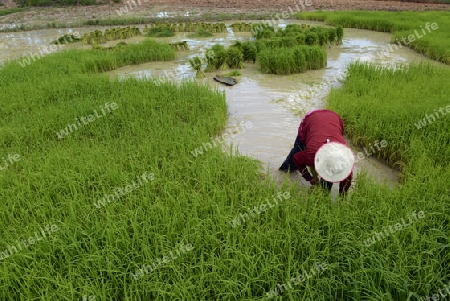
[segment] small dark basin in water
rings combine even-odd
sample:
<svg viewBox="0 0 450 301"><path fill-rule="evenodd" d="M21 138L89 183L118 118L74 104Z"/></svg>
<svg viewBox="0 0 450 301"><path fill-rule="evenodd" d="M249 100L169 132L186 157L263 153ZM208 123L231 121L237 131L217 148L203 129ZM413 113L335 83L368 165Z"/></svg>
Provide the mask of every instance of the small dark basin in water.
<svg viewBox="0 0 450 301"><path fill-rule="evenodd" d="M217 75L214 78L215 81L222 83L226 85L231 86L235 85L237 82L238 81L234 78L230 77L224 77Z"/></svg>

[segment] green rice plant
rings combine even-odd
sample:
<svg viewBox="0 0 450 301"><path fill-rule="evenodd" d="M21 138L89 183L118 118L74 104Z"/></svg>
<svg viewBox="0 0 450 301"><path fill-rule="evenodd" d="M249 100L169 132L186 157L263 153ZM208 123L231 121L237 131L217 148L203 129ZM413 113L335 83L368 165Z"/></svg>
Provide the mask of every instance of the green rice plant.
<svg viewBox="0 0 450 301"><path fill-rule="evenodd" d="M205 76L201 69L202 65L202 63L201 59L197 56L188 60L190 67L196 71L196 77L197 79L204 78Z"/></svg>
<svg viewBox="0 0 450 301"><path fill-rule="evenodd" d="M329 31L327 30L319 30L315 32L317 34L318 44L318 45L323 46L327 46L325 45L329 44ZM335 32L335 29L333 28L332 27L332 31Z"/></svg>
<svg viewBox="0 0 450 301"><path fill-rule="evenodd" d="M94 32L95 39L97 44L101 44L106 42L106 40L104 36L102 31L97 30L95 31Z"/></svg>
<svg viewBox="0 0 450 301"><path fill-rule="evenodd" d="M229 47L227 51L227 53L226 62L229 68L237 69L241 69L245 67L243 63L244 59L244 55L241 50L237 47Z"/></svg>
<svg viewBox="0 0 450 301"><path fill-rule="evenodd" d="M288 37L284 37L280 38L282 48L283 47L287 47L289 48L294 47L298 45L295 36L286 36Z"/></svg>
<svg viewBox="0 0 450 301"><path fill-rule="evenodd" d="M191 23L186 23L184 27L184 31L189 32L193 31L193 24Z"/></svg>
<svg viewBox="0 0 450 301"><path fill-rule="evenodd" d="M229 70L230 67L229 66L226 60L218 67L218 70L224 71Z"/></svg>
<svg viewBox="0 0 450 301"><path fill-rule="evenodd" d="M301 50L305 56L307 70L317 70L326 67L327 61L327 59L326 50L321 47L314 46L312 47L303 46L302 48L300 45L299 49L301 49Z"/></svg>
<svg viewBox="0 0 450 301"><path fill-rule="evenodd" d="M165 26L160 26L156 27L149 29L146 35L146 36L151 37L157 37L155 38L164 37L171 37L175 36L175 34L169 27Z"/></svg>
<svg viewBox="0 0 450 301"><path fill-rule="evenodd" d="M24 10L23 8L11 8L5 9L7 8L4 8L0 9L0 16L4 16L6 15L15 13L20 12Z"/></svg>
<svg viewBox="0 0 450 301"><path fill-rule="evenodd" d="M218 69L223 70L227 70L228 68L227 63L226 65L227 55L227 51L224 46L219 44L216 44L211 47L211 49L214 54L214 59L216 71Z"/></svg>
<svg viewBox="0 0 450 301"><path fill-rule="evenodd" d="M247 41L242 44L242 52L244 56L243 59L245 61L251 61L254 63L256 62L257 54L257 48L254 42L252 41Z"/></svg>
<svg viewBox="0 0 450 301"><path fill-rule="evenodd" d="M65 44L72 43L80 41L80 37L76 36L72 34L66 34L51 42L50 44Z"/></svg>
<svg viewBox="0 0 450 301"><path fill-rule="evenodd" d="M343 27L339 25L339 26L336 27L336 44L342 44L343 35L344 35Z"/></svg>
<svg viewBox="0 0 450 301"><path fill-rule="evenodd" d="M93 45L106 43L107 41L111 41L119 39L125 39L140 35L141 35L140 29L134 26L132 27L129 26L125 28L114 28L106 29L105 32L98 30L93 31L89 33L85 33L82 37L78 39L72 35L65 35L61 37L57 40L51 43L57 43L66 40L73 42L81 41L81 45Z"/></svg>
<svg viewBox="0 0 450 301"><path fill-rule="evenodd" d="M211 51L207 51L205 55L205 58L207 65L204 71L207 72L213 72L217 70L217 68L216 55L214 51L210 50Z"/></svg>
<svg viewBox="0 0 450 301"><path fill-rule="evenodd" d="M318 45L319 44L319 40L317 34L317 33L310 31L311 32L307 32L306 35L305 41L306 45L310 45L310 46L314 45Z"/></svg>
<svg viewBox="0 0 450 301"><path fill-rule="evenodd" d="M424 12L414 12L410 11L392 12L378 11L374 12L352 11L346 11L344 12L307 12L298 14L298 18L302 19L317 20L324 21L330 25L373 30L392 33L392 42L404 44L418 52L445 64L450 64L450 19L447 12L430 11ZM342 30L338 27L336 32L338 44L342 42ZM435 22L434 29L429 26ZM413 38L409 39L410 35Z"/></svg>
<svg viewBox="0 0 450 301"><path fill-rule="evenodd" d="M250 32L252 28L252 24L250 23L240 22L237 22L233 23L229 26L232 28L233 32Z"/></svg>
<svg viewBox="0 0 450 301"><path fill-rule="evenodd" d="M302 27L298 24L289 24L283 29L285 30L278 30L277 32L277 36L285 36L294 34L302 33L303 31Z"/></svg>
<svg viewBox="0 0 450 301"><path fill-rule="evenodd" d="M439 85L443 83L444 79L439 79L449 73L447 69L436 68L426 64L417 65L413 64L404 70L381 69L375 65L359 64L352 64L349 70L349 78L344 85L343 89L331 92L329 100L330 107L342 113L348 125L348 132L352 139L362 136L364 138L357 143L364 144L376 137L374 141L380 137L388 141L387 136L392 140L388 148L378 154L391 166L397 168L415 160L411 155L419 152L432 157L436 164L444 164L443 159L450 156L448 148L442 149L442 145L446 145L445 139L447 135L442 135L447 125L445 120L440 121L434 116L435 121L422 128L417 128L416 124L421 124L426 113L446 106L448 100L443 93L437 93ZM428 149L414 150L410 148L418 141ZM377 112L378 119L372 120L373 112ZM392 91L387 94L381 95L380 91ZM357 108L363 101L365 105L361 108ZM399 91L396 86L405 87ZM410 91L404 95L400 96L404 91ZM366 128L361 127L364 122ZM357 121L354 116L358 116Z"/></svg>
<svg viewBox="0 0 450 301"><path fill-rule="evenodd" d="M174 50L179 51L188 51L189 49L189 44L188 46L187 41L183 41L179 42L171 43L169 44Z"/></svg>
<svg viewBox="0 0 450 301"><path fill-rule="evenodd" d="M332 28L328 30L327 39L328 39L328 43L332 44L336 44L337 40L336 42L337 34L337 29L333 28Z"/></svg>
<svg viewBox="0 0 450 301"><path fill-rule="evenodd" d="M296 41L298 45L306 45L306 34L302 33L298 33L295 37Z"/></svg>
<svg viewBox="0 0 450 301"><path fill-rule="evenodd" d="M199 29L199 30L193 33L188 35L187 37L190 38L202 38L215 36L210 32L209 32L204 29Z"/></svg>
<svg viewBox="0 0 450 301"><path fill-rule="evenodd" d="M315 70L320 69L326 66L326 52L322 47L316 46L301 46L303 45L292 48L264 49L258 55L258 60L262 74L263 73L288 75L287 74L301 73L307 70Z"/></svg>
<svg viewBox="0 0 450 301"><path fill-rule="evenodd" d="M275 31L274 27L265 23L256 23L252 25L252 29L251 29L253 37L258 40L261 39L267 39L275 36Z"/></svg>
<svg viewBox="0 0 450 301"><path fill-rule="evenodd" d="M203 23L193 22L186 22L182 24L175 24L171 23L166 25L173 31L176 32L200 32L221 33L226 31L226 25L223 23L207 23L201 22Z"/></svg>
<svg viewBox="0 0 450 301"><path fill-rule="evenodd" d="M247 41L243 42L239 41L237 41L231 46L237 48L242 52L243 56L243 61L251 61L255 64L257 53L256 41Z"/></svg>

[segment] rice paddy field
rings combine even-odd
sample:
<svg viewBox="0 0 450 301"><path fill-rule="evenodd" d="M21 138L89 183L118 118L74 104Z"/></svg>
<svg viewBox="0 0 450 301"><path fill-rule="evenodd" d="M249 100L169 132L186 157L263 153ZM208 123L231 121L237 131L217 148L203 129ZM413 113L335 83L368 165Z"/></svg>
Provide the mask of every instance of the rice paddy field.
<svg viewBox="0 0 450 301"><path fill-rule="evenodd" d="M7 62L0 68L0 159L1 236L0 243L0 300L360 300L427 300L445 295L450 279L450 207L450 154L448 66L422 63L395 70L360 62L351 63L341 88L331 90L326 106L342 115L346 126L346 134L355 144L363 145L384 139L390 143L379 153L388 165L402 171L401 185L392 189L363 175L358 176L348 198L335 200L320 190L302 189L293 181L276 182L261 169L261 162L242 155L233 147L224 150L212 140L222 134L228 119L226 96L223 91L196 80L176 82L141 79L113 79L104 72L126 65L175 60L177 53L169 44L149 39L137 44L127 44L107 49L71 49L47 55L23 67L16 61ZM419 20L439 23L435 38L430 38L427 55L431 55L442 45L447 44L447 13L408 13L412 26L400 30L411 30ZM401 22L401 14L368 13L366 19L389 19L394 25ZM206 151L200 156L193 156L190 151L202 146ZM326 13L317 13L314 18L332 18ZM259 64L269 53L256 59Z"/></svg>

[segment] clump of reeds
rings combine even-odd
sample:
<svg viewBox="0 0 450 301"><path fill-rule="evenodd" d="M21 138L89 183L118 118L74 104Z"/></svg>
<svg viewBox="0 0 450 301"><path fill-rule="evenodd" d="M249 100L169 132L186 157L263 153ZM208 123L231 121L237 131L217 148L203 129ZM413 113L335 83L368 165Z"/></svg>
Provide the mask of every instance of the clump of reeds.
<svg viewBox="0 0 450 301"><path fill-rule="evenodd" d="M189 38L201 38L210 37L214 36L214 34L202 28L197 31L193 33L188 35Z"/></svg>
<svg viewBox="0 0 450 301"><path fill-rule="evenodd" d="M343 27L339 25L340 26L336 27L336 35L337 41L336 39L336 44L342 44L342 40L344 32L343 29Z"/></svg>
<svg viewBox="0 0 450 301"><path fill-rule="evenodd" d="M189 50L189 45L188 47L187 41L183 41L179 42L171 43L169 44L174 50L179 51L185 51Z"/></svg>
<svg viewBox="0 0 450 301"><path fill-rule="evenodd" d="M231 25L230 27L232 28L233 32L250 32L252 28L252 24L251 23L237 22L232 24Z"/></svg>
<svg viewBox="0 0 450 301"><path fill-rule="evenodd" d="M227 52L224 46L219 44L215 44L217 45L212 46L210 50L210 51L207 52L207 56L208 66L207 68L208 72L214 71L218 69L223 70L228 70L228 66L226 62L227 56Z"/></svg>
<svg viewBox="0 0 450 301"><path fill-rule="evenodd" d="M244 61L244 56L241 50L237 47L229 47L227 51L226 63L227 63L229 68L233 68L240 69L244 68L243 59Z"/></svg>
<svg viewBox="0 0 450 301"><path fill-rule="evenodd" d="M223 74L222 74L219 76L226 77L241 76L241 74L238 70L234 70L227 73Z"/></svg>
<svg viewBox="0 0 450 301"><path fill-rule="evenodd" d="M263 49L258 55L258 59L262 73L281 74L285 75L304 72L307 70L313 70L320 69L326 66L326 51L324 48L317 46L305 46L301 45L293 48L277 48L275 52L271 49Z"/></svg>
<svg viewBox="0 0 450 301"><path fill-rule="evenodd" d="M192 69L194 69L196 72L196 77L197 79L204 78L205 76L205 75L201 69L202 65L202 63L201 59L197 56L196 57L189 59L189 63Z"/></svg>
<svg viewBox="0 0 450 301"><path fill-rule="evenodd" d="M275 30L273 26L269 25L266 23L256 23L258 24L253 24L251 30L252 34L255 39L270 38L275 36Z"/></svg>
<svg viewBox="0 0 450 301"><path fill-rule="evenodd" d="M212 72L216 71L216 53L212 50L207 50L205 54L205 58L207 65L205 69L205 72Z"/></svg>
<svg viewBox="0 0 450 301"><path fill-rule="evenodd" d="M164 27L168 27L171 31L176 32L196 32L202 30L212 33L219 33L226 32L226 25L223 23L190 22L182 23L175 23L159 22L150 24L146 24L144 28L144 32L148 32L152 28Z"/></svg>
<svg viewBox="0 0 450 301"><path fill-rule="evenodd" d="M151 37L157 37L155 38L164 37L171 37L175 36L175 32L170 28L167 26L158 26L160 27L155 27L148 30L146 36Z"/></svg>
<svg viewBox="0 0 450 301"><path fill-rule="evenodd" d="M91 31L93 32L86 33L79 39L82 45L93 45L106 43L107 41L111 41L121 39L125 39L140 35L142 34L138 27L133 26L133 27L128 26L123 28L113 28L107 29L103 32L99 30Z"/></svg>
<svg viewBox="0 0 450 301"><path fill-rule="evenodd" d="M241 49L242 44L240 42L236 42L234 46L230 46L227 50L223 45L217 44L212 47L206 52L205 57L207 62L207 66L204 72L213 72L217 70L227 70L231 68L240 69L245 68L244 63L244 55Z"/></svg>
<svg viewBox="0 0 450 301"><path fill-rule="evenodd" d="M257 53L257 49L256 45L254 41L247 41L243 42L239 41L237 41L231 46L239 48L240 50L243 54L243 61L251 61L255 64Z"/></svg>
<svg viewBox="0 0 450 301"><path fill-rule="evenodd" d="M50 44L66 44L70 43L77 42L80 40L80 37L78 37L73 34L66 34L51 42Z"/></svg>

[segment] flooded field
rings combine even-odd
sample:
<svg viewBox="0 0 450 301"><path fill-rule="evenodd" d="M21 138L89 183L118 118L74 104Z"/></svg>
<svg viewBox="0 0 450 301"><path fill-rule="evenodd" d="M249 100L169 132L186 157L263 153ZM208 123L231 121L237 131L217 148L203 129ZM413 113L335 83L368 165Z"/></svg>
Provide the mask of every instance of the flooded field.
<svg viewBox="0 0 450 301"><path fill-rule="evenodd" d="M246 62L256 61L233 73L238 83L229 87L215 81L215 76L227 74L226 66L243 64L236 49L220 49L251 38L250 33L236 33L231 28L210 38L191 38L191 34L177 31L198 29L177 26L175 37L150 39L140 35L99 45L103 50L79 43L61 46L49 43L68 33L83 34L108 27L89 27L0 33L0 83L2 94L0 188L2 202L0 226L4 231L0 242L1 280L0 295L6 300L279 300L330 300L330 295L342 300L424 300L438 293L449 280L450 264L448 260L450 152L448 85L450 69L429 60L410 49L390 44L391 40L438 22L440 28L423 37L415 46L430 43L428 48L415 48L447 64L450 22L445 12L318 12L309 17L322 19L323 15L377 31L381 23L390 34L338 27L303 30L290 41L289 30L272 39L240 44ZM345 117L348 138L357 157L354 182L347 197L336 197L336 184L331 195L310 187L298 173L287 174L278 171L296 138L299 122L308 110L328 107ZM123 29L93 34L86 43L95 43L119 37L129 37L136 32ZM205 77L196 79L207 63L200 60L217 43ZM324 24L294 20L277 24L281 27L294 23ZM402 69L398 72L387 72L383 67ZM409 24L408 31L393 30ZM49 22L46 18L33 18L38 22ZM289 46L308 40L308 45ZM399 167L400 175L387 166ZM259 36L273 35L262 31ZM128 44L112 47L123 41Z"/></svg>
<svg viewBox="0 0 450 301"><path fill-rule="evenodd" d="M345 74L348 63L357 60L391 65L395 68L413 61L429 60L405 47L393 50L389 48L390 34L354 29L345 29L343 44L339 46L332 46L327 49L328 60L326 69L310 71L300 74L286 76L261 74L256 65L246 63L246 69L239 70L242 75L237 77L239 83L231 87L221 85L213 80L215 73L208 73L203 81L225 91L229 108L229 128L235 128L243 122L250 122L252 127L236 133L225 140L230 144L238 148L240 152L261 161L265 169L279 181L287 176L283 173L279 173L277 169L288 153L296 136L298 126L302 116L309 110L324 107L328 93L332 87L338 87ZM178 33L174 38L161 38L157 40L172 42L187 41L191 51L179 52L177 60L169 62L155 62L123 67L108 73L113 77L157 77L168 80L194 79L195 73L188 64L188 59L197 56L202 57L207 49L215 44L229 45L238 40L243 41L251 38L250 33L234 33L229 27L227 33L217 34L212 38L188 39L186 33ZM64 34L77 32L82 35L95 29L103 30L108 27L94 28L51 29L17 33L0 33L0 61L38 53L53 40ZM364 171L379 181L395 185L398 181L396 172L376 160L376 153L364 152L364 160L358 160L355 166L355 173ZM142 41L145 37L136 37L125 41L131 43ZM60 48L82 47L74 43ZM301 179L299 174L289 176L293 179ZM283 27L290 23L300 23L294 21L278 25ZM355 153L362 152L359 148L353 147ZM116 44L121 41L114 41L104 46ZM301 22L301 23L320 24L319 22ZM306 184L302 179L301 183Z"/></svg>

